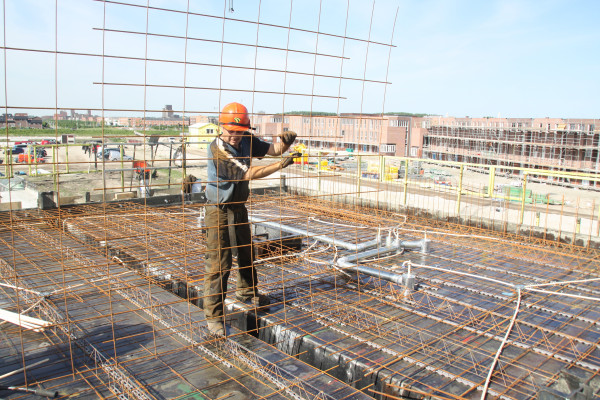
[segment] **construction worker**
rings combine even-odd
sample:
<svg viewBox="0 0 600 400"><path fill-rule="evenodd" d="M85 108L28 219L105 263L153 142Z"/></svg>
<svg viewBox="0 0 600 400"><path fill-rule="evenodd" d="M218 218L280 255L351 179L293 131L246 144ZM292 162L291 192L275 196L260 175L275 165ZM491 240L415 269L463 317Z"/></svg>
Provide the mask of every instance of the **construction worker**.
<svg viewBox="0 0 600 400"><path fill-rule="evenodd" d="M208 162L207 170L208 180L206 187L207 205L204 219L207 235L206 273L204 279L204 309L209 331L216 335L225 336L224 309L228 278L232 265L232 257L237 253L238 272L236 294L237 300L256 306L266 306L270 303L269 298L257 292L257 275L254 267L250 228L245 204L249 195L249 180L263 178L292 164L296 154L291 154L274 163L262 166L251 166L252 157L261 158L266 155L275 156L282 155L292 145L296 138L296 133L289 131L281 134L277 143L271 144L260 139L250 133L250 120L246 107L238 103L230 103L223 108L219 116L220 134L210 145L207 152Z"/></svg>

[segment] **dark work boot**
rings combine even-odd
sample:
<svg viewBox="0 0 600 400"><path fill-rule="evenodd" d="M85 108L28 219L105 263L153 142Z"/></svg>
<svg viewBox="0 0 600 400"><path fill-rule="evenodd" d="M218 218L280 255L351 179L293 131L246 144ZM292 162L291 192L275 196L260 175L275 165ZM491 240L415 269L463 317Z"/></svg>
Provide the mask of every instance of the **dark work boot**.
<svg viewBox="0 0 600 400"><path fill-rule="evenodd" d="M260 294L253 296L252 295L246 296L240 296L236 295L236 299L241 302L256 308L267 308L270 304L270 298L265 295Z"/></svg>

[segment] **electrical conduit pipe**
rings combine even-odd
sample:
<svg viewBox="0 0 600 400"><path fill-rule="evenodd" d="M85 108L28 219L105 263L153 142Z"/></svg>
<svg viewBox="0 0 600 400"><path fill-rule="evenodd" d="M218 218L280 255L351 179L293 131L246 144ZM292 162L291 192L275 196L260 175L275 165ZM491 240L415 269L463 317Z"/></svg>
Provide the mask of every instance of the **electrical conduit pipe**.
<svg viewBox="0 0 600 400"><path fill-rule="evenodd" d="M269 221L255 217L249 217L250 222L267 226L284 231L298 234L339 247L358 252L362 251L370 247L379 245L381 240L379 232L377 238L371 241L365 242L360 244L356 244L340 240L326 235L322 235L300 228L289 226L276 222Z"/></svg>
<svg viewBox="0 0 600 400"><path fill-rule="evenodd" d="M381 240L381 236L379 232L376 239L360 244L356 244L344 241L325 235L316 234L307 230L285 225L277 222L267 221L263 219L255 217L249 217L249 220L253 223L264 225L273 228L310 237L314 239L353 251L358 252L342 257L337 260L337 265L341 268L390 281L397 284L402 284L404 275L407 275L404 280L411 278L406 274L399 274L366 266L360 266L355 263L359 260L405 249L418 250L425 255L429 252L430 240L426 239L407 241L394 240L392 243L389 237L386 247L379 247ZM378 246L375 249L365 250L373 246Z"/></svg>
<svg viewBox="0 0 600 400"><path fill-rule="evenodd" d="M337 260L337 265L341 268L350 271L355 271L370 276L386 280L400 285L414 282L414 276L409 273L405 274L398 274L394 272L377 269L366 266L357 265L356 262L362 259L378 256L403 249L419 250L426 255L429 251L430 239L423 239L413 241L403 241L395 240L389 245L385 247L373 249L359 253L347 255Z"/></svg>

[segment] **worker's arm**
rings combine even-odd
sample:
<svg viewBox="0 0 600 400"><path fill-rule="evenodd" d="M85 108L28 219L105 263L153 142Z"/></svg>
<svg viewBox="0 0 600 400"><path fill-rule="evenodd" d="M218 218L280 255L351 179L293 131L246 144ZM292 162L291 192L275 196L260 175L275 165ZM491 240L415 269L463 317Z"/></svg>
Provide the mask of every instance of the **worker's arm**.
<svg viewBox="0 0 600 400"><path fill-rule="evenodd" d="M248 169L244 175L243 180L250 180L263 178L272 174L273 173L285 168L293 163L293 159L302 156L298 153L292 153L283 158L280 162L274 163L264 166L252 166Z"/></svg>
<svg viewBox="0 0 600 400"><path fill-rule="evenodd" d="M213 158L214 167L217 172L218 179L226 181L245 180L260 179L288 166L293 163L293 158L302 156L298 153L290 154L283 158L278 162L264 166L250 166L233 156L229 150L218 142L213 142L210 147ZM295 140L296 134L291 131L291 135L282 137L282 146L278 149L288 148L291 143ZM257 141L255 149L260 147L262 142L264 146L261 153L253 154L254 157L261 157L265 155L265 151L268 143L252 138ZM268 146L269 150L273 145Z"/></svg>
<svg viewBox="0 0 600 400"><path fill-rule="evenodd" d="M283 155L281 154L285 153L294 142L297 136L296 132L287 131L279 135L280 141L276 143L272 143L267 151L267 155L274 156Z"/></svg>

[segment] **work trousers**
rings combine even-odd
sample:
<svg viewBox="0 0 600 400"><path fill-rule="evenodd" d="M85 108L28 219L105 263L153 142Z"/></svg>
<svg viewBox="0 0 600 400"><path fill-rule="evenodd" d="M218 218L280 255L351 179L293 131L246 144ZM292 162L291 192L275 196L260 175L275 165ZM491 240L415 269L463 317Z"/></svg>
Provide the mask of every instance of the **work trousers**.
<svg viewBox="0 0 600 400"><path fill-rule="evenodd" d="M227 293L227 285L230 272L232 267L233 253L237 253L237 260L238 268L236 293L237 297L257 296L257 275L253 263L252 241L247 209L243 204L232 207L207 206L205 210L205 222L207 237L206 273L204 279L204 308L206 319L222 320L224 312L224 303Z"/></svg>

